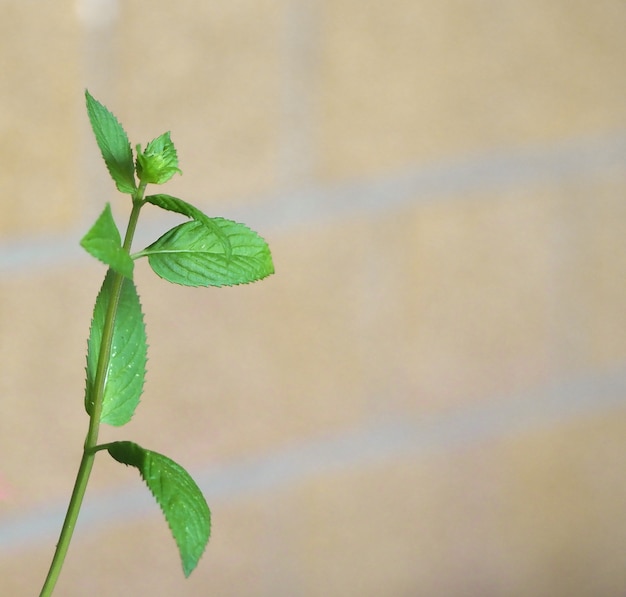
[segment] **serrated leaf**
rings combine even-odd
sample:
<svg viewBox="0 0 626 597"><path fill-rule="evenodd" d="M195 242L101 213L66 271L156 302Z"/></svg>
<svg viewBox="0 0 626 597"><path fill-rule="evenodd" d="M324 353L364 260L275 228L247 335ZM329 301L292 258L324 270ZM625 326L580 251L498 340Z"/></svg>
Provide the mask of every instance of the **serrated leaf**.
<svg viewBox="0 0 626 597"><path fill-rule="evenodd" d="M216 222L214 218L210 218L199 209L183 200L167 194L156 194L145 197L145 201L166 210L184 215L194 220L201 222L211 231L217 235L224 248L224 253L227 258L230 258L232 250L229 240L226 234Z"/></svg>
<svg viewBox="0 0 626 597"><path fill-rule="evenodd" d="M147 144L145 151L142 152L139 144L136 148L137 152L136 168L139 179L145 183L158 184L162 184L168 181L177 173L183 174L178 165L178 159L175 146L170 137L170 132L166 132Z"/></svg>
<svg viewBox="0 0 626 597"><path fill-rule="evenodd" d="M134 176L134 165L132 151L127 135L122 126L116 118L106 107L91 96L87 90L85 93L88 116L98 145L108 170L119 191L131 194L136 190L136 184Z"/></svg>
<svg viewBox="0 0 626 597"><path fill-rule="evenodd" d="M141 307L134 283L129 278L123 278L120 294L117 315L114 324L109 363L106 374L102 405L101 422L116 426L124 425L131 419L138 404L143 389L147 356L146 334ZM114 273L109 269L96 300L88 343L87 366L87 376L85 402L87 412L91 415L93 411L94 387L106 315L112 297Z"/></svg>
<svg viewBox="0 0 626 597"><path fill-rule="evenodd" d="M179 550L185 576L188 577L195 568L204 552L210 536L211 524L211 514L202 492L187 471L168 457L141 447L133 442L122 441L109 444L108 449L111 456L117 461L137 468L162 510Z"/></svg>
<svg viewBox="0 0 626 597"><path fill-rule="evenodd" d="M262 279L275 272L270 251L268 245L259 235L242 224L220 218L211 219L227 237L232 251L229 257L225 254L224 247L218 236L202 223L197 221L183 223L167 232L154 243L135 256L147 256L151 267L159 276L171 282L188 286L227 286L247 283Z"/></svg>
<svg viewBox="0 0 626 597"><path fill-rule="evenodd" d="M114 270L128 278L132 278L133 274L134 262L126 250L122 247L120 233L114 221L109 203L107 203L104 210L92 227L80 241L81 246L91 255L108 265Z"/></svg>

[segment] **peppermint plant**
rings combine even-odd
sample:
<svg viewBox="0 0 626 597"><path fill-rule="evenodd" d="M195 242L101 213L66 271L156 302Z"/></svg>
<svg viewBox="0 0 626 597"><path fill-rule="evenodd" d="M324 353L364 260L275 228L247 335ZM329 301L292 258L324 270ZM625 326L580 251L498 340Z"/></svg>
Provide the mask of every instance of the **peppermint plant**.
<svg viewBox="0 0 626 597"><path fill-rule="evenodd" d="M130 198L130 214L123 242L109 203L81 241L82 248L109 267L96 299L88 341L84 403L89 422L80 465L59 540L40 597L52 595L70 544L96 454L106 452L116 461L136 468L161 508L178 548L185 576L189 576L196 567L209 539L211 527L210 510L200 489L184 468L166 456L129 441L98 443L100 424L122 426L129 422L138 405L145 381L147 354L146 333L141 305L133 279L135 261L145 257L154 273L168 282L193 287L218 287L249 283L266 277L275 272L268 244L255 232L244 225L227 219L211 217L179 198L164 193L146 194L148 185L161 185L180 172L176 150L168 131L149 142L143 150L137 144L135 157L124 128L112 113L86 91L87 112L98 145L108 171L118 190ZM141 210L147 204L186 216L189 220L174 227L146 247L134 252L131 246Z"/></svg>

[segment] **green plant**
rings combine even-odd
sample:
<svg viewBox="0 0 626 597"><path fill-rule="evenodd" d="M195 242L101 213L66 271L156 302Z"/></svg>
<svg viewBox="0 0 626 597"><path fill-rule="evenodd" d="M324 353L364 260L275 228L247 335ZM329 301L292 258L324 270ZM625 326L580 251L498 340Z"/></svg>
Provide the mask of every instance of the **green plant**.
<svg viewBox="0 0 626 597"><path fill-rule="evenodd" d="M185 577L195 569L209 539L211 522L210 511L200 490L189 474L179 465L167 457L128 441L98 444L100 423L121 427L131 420L143 389L147 356L146 334L140 302L133 280L134 261L144 256L157 275L170 282L190 286L229 286L259 280L275 272L270 251L262 237L243 225L223 218L211 218L187 202L166 194L145 195L147 184L163 184L179 172L177 152L168 132L151 141L143 151L137 146L135 160L126 132L113 114L86 91L85 95L89 120L106 166L118 190L131 197L131 211L123 243L108 203L94 224L80 242L85 250L109 267L96 300L88 341L86 375L85 408L89 417L89 425L78 473L57 546L40 597L51 595L62 568L81 506L96 454L104 449L118 462L136 467L163 511L179 550ZM146 204L184 215L190 220L171 229L153 243L138 252L131 253L131 246L140 212Z"/></svg>

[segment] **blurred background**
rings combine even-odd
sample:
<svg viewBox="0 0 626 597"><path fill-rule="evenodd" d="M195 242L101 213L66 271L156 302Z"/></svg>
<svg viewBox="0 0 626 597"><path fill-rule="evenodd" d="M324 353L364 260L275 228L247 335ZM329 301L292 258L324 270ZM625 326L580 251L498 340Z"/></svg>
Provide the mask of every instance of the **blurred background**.
<svg viewBox="0 0 626 597"><path fill-rule="evenodd" d="M163 188L210 213L245 222L260 232L272 246L277 273L261 283L228 289L188 289L161 282L142 261L135 271L150 343L147 386L134 420L123 429L103 428L100 440L130 439L181 462L197 478L213 511L213 533L207 551L190 580L184 580L174 542L158 508L134 471L97 457L83 512L56 592L62 596L403 597L571 597L626 596L626 3L620 0L479 0L215 0L56 0L3 0L0 33L0 594L13 597L37 595L47 571L78 465L87 425L83 404L86 334L105 267L86 256L77 243L108 200L122 228L130 207L107 177L83 108L85 87L120 118L134 146L171 130L183 173ZM146 207L135 246L142 247L179 220Z"/></svg>

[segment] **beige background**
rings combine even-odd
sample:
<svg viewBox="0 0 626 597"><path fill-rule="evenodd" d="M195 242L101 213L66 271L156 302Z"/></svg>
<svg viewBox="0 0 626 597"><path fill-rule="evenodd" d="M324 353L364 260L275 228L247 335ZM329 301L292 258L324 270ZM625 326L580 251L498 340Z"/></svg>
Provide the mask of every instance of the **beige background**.
<svg viewBox="0 0 626 597"><path fill-rule="evenodd" d="M618 0L577 1L239 0L220 1L94 0L45 2L6 0L0 23L0 595L36 596L45 576L80 456L87 420L83 410L84 352L92 306L105 269L83 254L77 242L108 200L121 226L128 214L127 200L115 194L90 135L83 104L85 87L115 112L137 144L171 129L184 174L164 188L214 214L244 221L260 231L272 246L277 274L261 284L224 290L167 286L141 262L136 273L150 340L148 382L136 417L125 429L103 429L102 440L131 439L182 462L197 478L213 510L213 537L197 571L186 581L161 514L134 473L99 456L81 518L58 588L58 596L415 597L617 597L626 595L626 55L626 4ZM140 225L137 247L179 220L151 211Z"/></svg>

